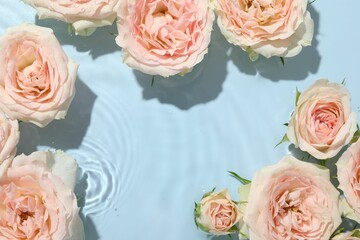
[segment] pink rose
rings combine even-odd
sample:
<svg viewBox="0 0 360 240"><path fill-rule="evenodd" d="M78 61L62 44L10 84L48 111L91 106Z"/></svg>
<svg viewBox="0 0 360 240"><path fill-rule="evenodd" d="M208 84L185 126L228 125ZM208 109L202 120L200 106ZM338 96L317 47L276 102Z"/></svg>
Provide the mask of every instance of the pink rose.
<svg viewBox="0 0 360 240"><path fill-rule="evenodd" d="M256 60L258 53L268 58L272 56L291 57L296 55L301 51L302 47L311 45L314 29L314 23L307 9L308 0L281 0L277 1L269 0L241 0L237 1L219 0L213 0L213 6L218 16L218 24L222 33L229 42L240 47L244 50L248 52L252 60Z"/></svg>
<svg viewBox="0 0 360 240"><path fill-rule="evenodd" d="M75 93L75 83L78 65L69 58L62 49L51 29L28 24L22 24L22 25L8 29L0 39L0 72L2 73L0 77L0 106L10 118L31 122L41 127L45 126L54 119L63 119L65 116Z"/></svg>
<svg viewBox="0 0 360 240"><path fill-rule="evenodd" d="M198 63L202 60L207 52L214 18L214 14L208 7L207 0L185 0L180 2L160 0L125 0L120 2L118 14L118 30L119 34L116 40L117 44L122 47L123 57L123 61L131 67L148 74L153 75L160 75L166 77L180 73L184 73L189 71Z"/></svg>
<svg viewBox="0 0 360 240"><path fill-rule="evenodd" d="M319 159L327 159L333 157L346 145L350 142L356 130L357 121L355 112L352 112L350 100L350 94L343 84L331 83L327 79L322 79L317 81L299 96L295 110L289 122L287 134L288 138L295 146Z"/></svg>
<svg viewBox="0 0 360 240"><path fill-rule="evenodd" d="M4 161L11 159L15 156L16 152L16 147L18 143L19 139L19 130L18 121L16 120L12 120L6 117L5 114L0 112L0 164Z"/></svg>
<svg viewBox="0 0 360 240"><path fill-rule="evenodd" d="M359 180L360 172L360 140L350 146L341 156L336 164L337 168L337 175L339 183L338 188L342 190L346 200L342 206L344 210L345 208L344 214L345 216L354 220L360 222L360 178ZM348 207L345 205L349 205Z"/></svg>
<svg viewBox="0 0 360 240"><path fill-rule="evenodd" d="M333 232L341 224L341 217L338 205L339 203L339 193L331 183L330 178L329 170L320 166L300 161L290 155L284 157L280 162L272 166L266 167L255 173L250 190L247 204L244 215L244 221L249 229L249 236L251 240L256 240L303 239L312 240L329 239Z"/></svg>
<svg viewBox="0 0 360 240"><path fill-rule="evenodd" d="M116 17L116 10L118 6L118 0L53 0L49 1L39 0L22 0L26 3L35 8L40 19L46 19L50 18L55 19L69 23L71 23L75 30L75 33L81 35L89 35L94 32L97 27L108 25L112 25Z"/></svg>
<svg viewBox="0 0 360 240"><path fill-rule="evenodd" d="M37 151L28 156L22 155L16 157L11 161L4 162L0 167L0 239L41 239L64 240L84 240L83 226L80 218L78 214L77 199L72 191L75 184L77 166L73 158L60 151L52 152L43 152Z"/></svg>
<svg viewBox="0 0 360 240"><path fill-rule="evenodd" d="M204 196L199 204L196 206L194 214L195 214L195 220L199 228L207 232L211 233L215 235L222 235L231 233L237 231L238 229L235 225L237 224L242 216L238 207L231 199L229 193L227 189L217 192L212 192Z"/></svg>

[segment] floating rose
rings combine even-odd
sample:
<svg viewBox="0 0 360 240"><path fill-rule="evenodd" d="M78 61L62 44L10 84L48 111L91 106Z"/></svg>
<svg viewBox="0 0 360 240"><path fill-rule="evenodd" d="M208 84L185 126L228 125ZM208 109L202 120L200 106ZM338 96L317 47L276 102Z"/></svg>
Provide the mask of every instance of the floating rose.
<svg viewBox="0 0 360 240"><path fill-rule="evenodd" d="M75 93L75 83L78 65L69 58L62 49L51 29L28 24L22 24L22 25L8 29L0 39L0 72L2 73L0 77L0 106L10 118L33 123L41 127L45 126L54 119L60 119L64 118Z"/></svg>
<svg viewBox="0 0 360 240"><path fill-rule="evenodd" d="M308 0L240 0L236 1L222 0L213 0L213 6L218 16L218 24L222 33L229 42L239 46L244 50L248 52L253 61L260 54L268 58L272 56L289 57L295 56L301 51L302 47L311 45L314 29L314 23L307 9Z"/></svg>
<svg viewBox="0 0 360 240"><path fill-rule="evenodd" d="M337 175L339 183L339 188L343 191L345 198L343 206L345 216L354 220L360 223L360 178L359 180L360 172L360 140L350 146L341 156L336 164L337 168Z"/></svg>
<svg viewBox="0 0 360 240"><path fill-rule="evenodd" d="M247 204L244 215L244 221L249 229L249 236L251 240L303 239L312 240L325 239L329 239L336 228L340 225L341 221L339 206L339 193L331 183L330 178L329 170L313 164L300 161L291 156L285 156L280 162L272 166L266 167L255 173L252 181Z"/></svg>
<svg viewBox="0 0 360 240"><path fill-rule="evenodd" d="M350 142L356 130L357 121L355 112L351 110L350 94L343 84L331 83L328 80L322 79L317 81L299 96L295 110L289 122L288 126L287 137L295 146L319 159L327 159L335 156L344 146Z"/></svg>
<svg viewBox="0 0 360 240"><path fill-rule="evenodd" d="M194 212L195 216L195 220L199 228L201 228L203 231L211 233L215 235L223 235L231 233L237 231L238 229L236 226L242 216L238 207L231 199L227 189L217 192L212 192L204 196L199 204L197 204Z"/></svg>
<svg viewBox="0 0 360 240"><path fill-rule="evenodd" d="M209 10L207 0L185 0L180 2L169 0L125 0L120 2L118 14L118 30L119 34L116 40L117 44L122 47L123 55L123 61L131 67L151 75L160 75L166 77L180 73L184 73L189 71L198 63L202 60L207 52L214 18L213 12Z"/></svg>
<svg viewBox="0 0 360 240"><path fill-rule="evenodd" d="M53 0L49 1L37 0L22 0L26 3L34 7L37 11L39 19L46 19L50 18L60 20L69 23L71 23L75 30L75 33L81 35L90 35L98 27L112 24L116 17L116 11L118 0Z"/></svg>
<svg viewBox="0 0 360 240"><path fill-rule="evenodd" d="M65 240L84 240L83 226L80 218L78 214L79 211L76 198L72 191L75 183L77 165L71 157L60 151L54 152L35 152L28 156L22 155L15 157L13 161L9 160L3 163L0 167L0 239L42 239Z"/></svg>
<svg viewBox="0 0 360 240"><path fill-rule="evenodd" d="M6 117L5 114L0 112L0 164L4 161L8 159L12 159L15 156L16 152L16 147L19 140L19 128L17 120L12 120Z"/></svg>

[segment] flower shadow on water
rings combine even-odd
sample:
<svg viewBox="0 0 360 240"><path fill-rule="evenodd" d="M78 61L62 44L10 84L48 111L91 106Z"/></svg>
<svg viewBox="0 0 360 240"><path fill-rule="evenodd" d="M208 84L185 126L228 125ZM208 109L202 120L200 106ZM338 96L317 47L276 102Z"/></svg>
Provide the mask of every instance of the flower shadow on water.
<svg viewBox="0 0 360 240"><path fill-rule="evenodd" d="M136 70L134 70L134 74L139 84L143 89L143 98L146 100L156 98L162 103L167 104L171 104L183 110L187 110L196 105L206 103L216 99L222 90L222 85L225 80L227 72L226 67L228 59L227 53L230 45L226 43L224 45L224 40L216 24L214 24L214 29L212 33L211 41L208 52L202 61L194 67L193 71L182 76L172 76L167 79L159 76L155 76L153 85L151 84L152 76L143 73Z"/></svg>
<svg viewBox="0 0 360 240"><path fill-rule="evenodd" d="M24 153L29 154L37 150L38 146L46 146L46 148L60 149L65 151L71 149L77 149L81 144L89 126L91 113L96 97L96 96L81 80L77 79L76 82L76 93L68 111L66 118L62 120L55 120L45 127L41 128L29 123L22 123L20 126L20 141L18 145L18 154ZM78 206L81 208L85 206L86 190L88 187L88 175L84 174L77 182L74 191L78 200ZM87 240L95 240L99 239L95 226L90 216L84 216L80 210L80 216L83 221L85 229L85 235ZM78 172L81 173L81 165Z"/></svg>
<svg viewBox="0 0 360 240"><path fill-rule="evenodd" d="M122 49L116 44L115 39L117 33L117 29L115 21L111 26L105 26L97 28L93 34L89 36L78 36L74 34L70 34L68 31L68 24L64 22L56 20L51 19L39 20L37 17L34 24L45 27L52 28L61 45L73 45L77 51L82 52L87 52L91 55L92 59L96 59L97 57L117 51Z"/></svg>
<svg viewBox="0 0 360 240"><path fill-rule="evenodd" d="M233 62L240 71L249 75L254 75L258 74L273 81L286 80L304 80L310 73L313 74L317 73L321 59L320 55L317 49L318 43L317 37L319 30L319 14L312 5L308 5L308 9L314 22L314 35L311 46L305 47L302 50L299 55L289 58L284 58L284 66L279 57L272 57L268 59L264 57L260 56L257 61L253 62L248 58L247 53L243 51L240 47L233 46L230 56Z"/></svg>
<svg viewBox="0 0 360 240"><path fill-rule="evenodd" d="M76 196L78 200L78 205L81 209L80 212L80 216L83 222L83 223L85 230L85 239L88 240L96 240L100 239L99 235L96 230L96 227L93 221L89 215L87 216L86 217L82 211L82 207L84 207L86 203L86 191L88 187L88 174L84 173L81 177L82 178L77 181L74 191ZM82 172L80 168L78 172Z"/></svg>
<svg viewBox="0 0 360 240"><path fill-rule="evenodd" d="M18 154L22 153L29 154L37 150L37 146L47 146L51 148L65 150L78 148L81 144L90 123L90 118L92 110L96 97L96 96L81 80L77 79L75 85L76 91L75 96L70 106L66 118L61 120L55 120L45 127L44 128L40 128L30 123L20 123L20 140L18 146Z"/></svg>

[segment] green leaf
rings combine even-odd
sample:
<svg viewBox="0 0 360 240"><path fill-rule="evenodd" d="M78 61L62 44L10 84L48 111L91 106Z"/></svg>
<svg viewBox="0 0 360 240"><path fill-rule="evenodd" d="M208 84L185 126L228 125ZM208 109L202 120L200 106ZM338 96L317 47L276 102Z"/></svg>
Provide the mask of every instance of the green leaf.
<svg viewBox="0 0 360 240"><path fill-rule="evenodd" d="M281 62L284 67L285 63L285 62L283 57L280 57Z"/></svg>
<svg viewBox="0 0 360 240"><path fill-rule="evenodd" d="M230 171L227 172L233 177L239 181L244 185L251 183L251 181L241 177L239 175L234 172Z"/></svg>
<svg viewBox="0 0 360 240"><path fill-rule="evenodd" d="M226 235L232 240L233 239L231 235L231 234Z"/></svg>
<svg viewBox="0 0 360 240"><path fill-rule="evenodd" d="M151 88L154 84L155 80L155 76L153 74L151 81Z"/></svg>
<svg viewBox="0 0 360 240"><path fill-rule="evenodd" d="M341 83L342 85L346 85L346 78L344 78Z"/></svg>
<svg viewBox="0 0 360 240"><path fill-rule="evenodd" d="M296 93L295 102L295 106L297 106L298 101L301 94L301 93L296 87Z"/></svg>
<svg viewBox="0 0 360 240"><path fill-rule="evenodd" d="M287 134L285 134L279 143L276 144L274 148L275 148L281 144L290 140L288 139Z"/></svg>

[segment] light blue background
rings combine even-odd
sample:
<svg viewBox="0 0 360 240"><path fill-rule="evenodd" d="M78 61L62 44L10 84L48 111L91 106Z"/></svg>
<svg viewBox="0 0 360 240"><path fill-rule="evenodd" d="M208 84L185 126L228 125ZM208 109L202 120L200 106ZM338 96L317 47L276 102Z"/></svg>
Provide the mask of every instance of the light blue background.
<svg viewBox="0 0 360 240"><path fill-rule="evenodd" d="M151 77L134 71L122 63L121 51L114 41L115 26L100 28L91 37L68 36L66 24L52 20L36 20L34 9L16 0L0 0L0 35L8 27L17 25L25 21L52 28L68 55L80 64L77 83L77 92L66 119L54 122L42 130L30 124L22 124L19 152L29 153L37 149L57 148L65 150L77 158L80 166L79 183L76 189L86 229L86 239L127 240L195 240L208 239L207 235L195 228L192 214L194 201L199 201L202 195L214 187L221 188L228 187L234 199L238 199L237 192L238 182L227 174L228 169L250 179L255 171L264 166L275 163L292 149L287 142L274 149L286 130L282 123L287 122L294 105L295 89L304 90L317 79L324 77L339 83L346 77L346 84L352 95L353 108L359 115L360 107L360 96L359 57L360 53L358 17L360 1L352 0L339 2L318 0L309 7L315 26L315 34L312 46L304 49L298 56L285 60L285 66L276 58L266 59L261 57L257 62L250 62L246 54L237 47L228 44L215 25L209 54L196 70L200 77L193 79L172 79L165 81L156 77L154 87L150 85Z"/></svg>

